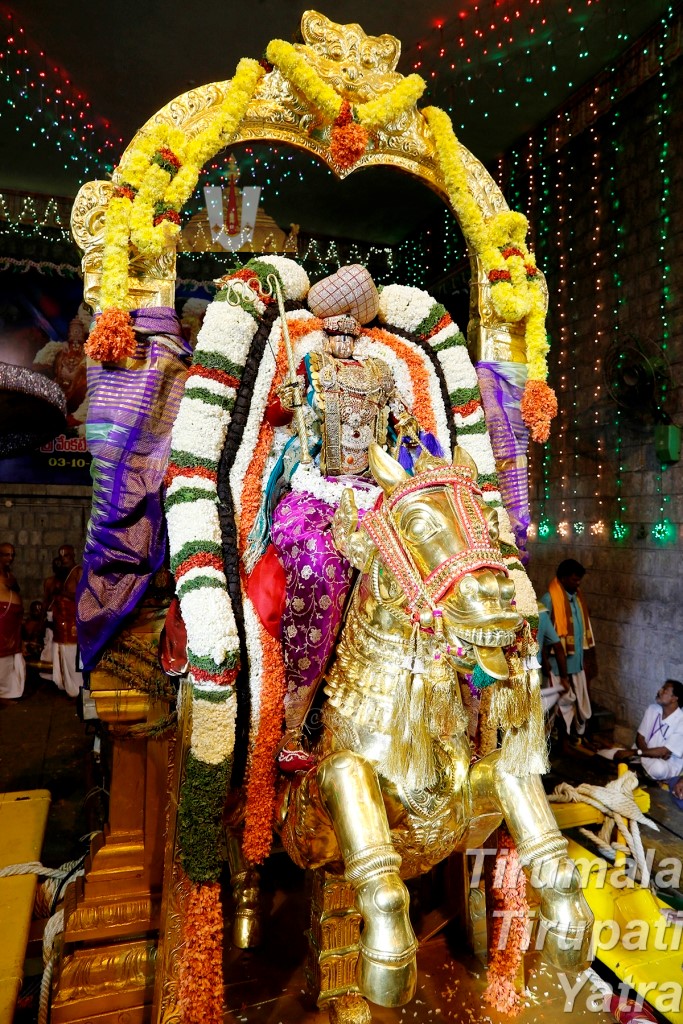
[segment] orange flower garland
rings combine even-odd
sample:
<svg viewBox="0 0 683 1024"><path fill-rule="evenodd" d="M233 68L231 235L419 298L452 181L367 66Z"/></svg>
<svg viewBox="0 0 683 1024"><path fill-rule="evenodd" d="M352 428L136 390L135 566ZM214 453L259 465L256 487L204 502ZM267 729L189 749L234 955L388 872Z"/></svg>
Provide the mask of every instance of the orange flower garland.
<svg viewBox="0 0 683 1024"><path fill-rule="evenodd" d="M263 667L258 730L248 769L246 811L242 851L248 861L255 864L264 862L271 849L277 766L276 757L283 730L283 711L286 686L284 662L280 641L271 636L259 622L259 634L263 657ZM242 510L239 529L239 547L242 554L261 503L263 470L272 446L274 428L265 420L261 427L257 444L242 494ZM283 381L288 370L286 350L282 343L276 355L276 369L270 391L269 402L275 396L277 386ZM287 323L292 344L312 329L313 320L295 320Z"/></svg>
<svg viewBox="0 0 683 1024"><path fill-rule="evenodd" d="M134 355L137 343L130 316L128 312L117 308L108 308L98 318L96 324L85 346L86 355L93 360L103 362L116 362L126 357Z"/></svg>
<svg viewBox="0 0 683 1024"><path fill-rule="evenodd" d="M367 130L361 125L354 122L350 104L347 100L343 100L340 112L334 123L331 134L330 143L330 154L334 162L339 166L346 169L352 167L365 153L369 138Z"/></svg>
<svg viewBox="0 0 683 1024"><path fill-rule="evenodd" d="M508 833L502 831L499 835L499 845L491 887L491 895L494 912L492 919L492 933L489 946L488 983L483 998L498 1011L514 1016L521 1012L522 1000L514 985L528 941L527 930L529 907L526 897L526 877L521 867L514 843ZM499 873L504 865L500 861L505 862L502 881Z"/></svg>
<svg viewBox="0 0 683 1024"><path fill-rule="evenodd" d="M414 387L414 400L411 410L413 415L419 423L422 429L437 435L437 426L429 390L429 378L422 361L412 348L397 336L381 328L364 328L363 335L384 344L393 349L402 361L407 365Z"/></svg>
<svg viewBox="0 0 683 1024"><path fill-rule="evenodd" d="M542 443L548 440L551 421L558 413L558 404L554 390L543 380L528 379L526 383L520 405L523 420L530 428L532 440Z"/></svg>
<svg viewBox="0 0 683 1024"><path fill-rule="evenodd" d="M179 965L178 988L178 1000L183 1024L223 1024L223 980L222 969L223 947L223 922L220 882L193 886L187 894L182 923L182 951Z"/></svg>
<svg viewBox="0 0 683 1024"><path fill-rule="evenodd" d="M285 672L280 640L273 637L259 624L263 656L263 673L260 700L260 717L255 746L251 756L247 786L246 815L243 842L243 853L248 861L255 864L261 864L270 853L275 802L275 783L277 771L277 749L282 737L283 705L286 688Z"/></svg>

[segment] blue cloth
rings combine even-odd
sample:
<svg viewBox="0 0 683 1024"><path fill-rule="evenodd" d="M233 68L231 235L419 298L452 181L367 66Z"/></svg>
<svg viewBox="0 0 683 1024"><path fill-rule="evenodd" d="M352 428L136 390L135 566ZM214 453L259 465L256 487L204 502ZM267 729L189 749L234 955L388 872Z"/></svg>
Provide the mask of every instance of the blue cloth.
<svg viewBox="0 0 683 1024"><path fill-rule="evenodd" d="M539 660L544 646L548 644L552 645L560 642L560 639L553 625L550 614L540 612L539 617L539 623L537 635L537 640L539 647Z"/></svg>
<svg viewBox="0 0 683 1024"><path fill-rule="evenodd" d="M673 790L674 786L679 782L681 777L680 776L667 780L667 782L669 787L671 798L674 803L678 809L683 810L683 799L679 798L674 795Z"/></svg>
<svg viewBox="0 0 683 1024"><path fill-rule="evenodd" d="M583 668L583 657L584 627L577 595L567 593L573 620L573 630L575 642L575 653L566 657L568 674L571 675L580 672ZM548 591L541 599L552 616L552 601ZM560 675L555 657L551 655L550 660L552 674Z"/></svg>

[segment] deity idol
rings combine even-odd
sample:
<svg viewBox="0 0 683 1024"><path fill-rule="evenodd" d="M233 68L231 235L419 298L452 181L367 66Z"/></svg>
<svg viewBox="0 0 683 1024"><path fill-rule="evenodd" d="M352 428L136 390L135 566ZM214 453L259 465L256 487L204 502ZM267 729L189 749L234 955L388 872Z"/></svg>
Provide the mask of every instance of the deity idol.
<svg viewBox="0 0 683 1024"><path fill-rule="evenodd" d="M300 364L296 380L285 381L266 410L266 419L275 427L288 427L302 395L307 409L307 445L321 484L327 480L351 488L365 505L379 494L369 472L368 449L373 442L390 449L409 470L422 450L440 454L439 444L431 434L421 431L396 383L392 369L384 359L362 353L363 327L377 316L379 296L368 270L353 264L318 282L308 293L308 306L320 322L323 346L309 350ZM288 688L285 700L286 737L278 762L284 771L296 771L312 763L302 747L301 729L337 636L352 579L351 565L334 544L331 526L336 507L323 493L283 492L292 473L303 464L301 440L296 433L288 439L270 475L260 513L251 535L245 561L250 570L249 593L264 623L274 636L282 637Z"/></svg>

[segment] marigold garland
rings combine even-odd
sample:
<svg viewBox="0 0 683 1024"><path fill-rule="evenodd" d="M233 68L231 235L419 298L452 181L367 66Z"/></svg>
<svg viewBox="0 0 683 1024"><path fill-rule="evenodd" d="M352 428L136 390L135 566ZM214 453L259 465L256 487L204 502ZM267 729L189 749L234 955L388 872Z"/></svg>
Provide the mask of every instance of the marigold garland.
<svg viewBox="0 0 683 1024"><path fill-rule="evenodd" d="M95 327L91 333L85 347L86 355L91 359L102 362L116 362L126 357L134 355L137 343L129 313L120 309L111 308L106 310L99 316Z"/></svg>
<svg viewBox="0 0 683 1024"><path fill-rule="evenodd" d="M545 381L537 380L527 380L521 401L521 410L524 421L530 428L532 439L537 442L542 443L548 440L551 422L558 410L557 398L554 391Z"/></svg>
<svg viewBox="0 0 683 1024"><path fill-rule="evenodd" d="M328 121L334 122L342 112L345 100L319 76L304 54L293 45L283 40L272 40L266 50L266 57L306 98L312 106L316 107ZM417 103L426 88L424 80L416 73L401 79L394 87L375 99L349 108L354 120L366 130L375 130L386 128Z"/></svg>
<svg viewBox="0 0 683 1024"><path fill-rule="evenodd" d="M208 885L193 885L185 897L182 920L182 945L178 971L178 1002L183 1024L223 1024L223 978L222 969L223 947L223 921L220 883L216 882Z"/></svg>
<svg viewBox="0 0 683 1024"><path fill-rule="evenodd" d="M135 145L126 152L115 175L116 189L105 214L105 220L101 299L103 310L127 308L129 301L128 265L130 243L143 255L157 257L172 244L180 229L180 210L193 191L204 163L230 141L243 117L264 70L255 60L243 59L239 63L222 103L216 108L208 126L194 138L188 138L183 131L165 123L157 124L136 140ZM111 326L104 347L125 350L125 339L113 340L118 328ZM97 338L92 350L99 350Z"/></svg>
<svg viewBox="0 0 683 1024"><path fill-rule="evenodd" d="M483 998L498 1011L514 1016L518 1014L522 1007L521 997L514 986L527 942L527 929L529 906L526 897L526 881L513 840L506 832L501 832L490 894L494 911L492 918L492 933L489 947L488 984ZM504 945L501 937L506 934Z"/></svg>
<svg viewBox="0 0 683 1024"><path fill-rule="evenodd" d="M330 154L334 162L339 166L345 169L352 167L365 153L369 138L367 130L362 126L353 122L350 104L344 99L340 114L335 120L330 139Z"/></svg>
<svg viewBox="0 0 683 1024"><path fill-rule="evenodd" d="M529 251L525 241L528 223L523 215L514 211L505 211L497 214L487 223L469 188L466 171L459 154L459 147L450 118L445 112L435 107L427 107L423 112L434 138L437 162L441 168L450 202L457 214L467 241L480 259L491 286L492 301L496 310L505 321L513 323L526 318L525 333L529 382L544 382L548 376L546 358L548 343L545 328L546 296L542 278L536 266L534 254ZM541 414L539 403L530 397L522 406L522 417L531 429L534 440L547 439L552 405L549 401L543 402ZM548 428L542 425L547 420Z"/></svg>

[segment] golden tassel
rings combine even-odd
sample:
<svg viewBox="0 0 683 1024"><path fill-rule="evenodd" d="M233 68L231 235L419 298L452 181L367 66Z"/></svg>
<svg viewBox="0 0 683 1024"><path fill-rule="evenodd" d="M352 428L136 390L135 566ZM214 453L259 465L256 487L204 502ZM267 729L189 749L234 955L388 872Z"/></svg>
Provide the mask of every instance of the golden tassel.
<svg viewBox="0 0 683 1024"><path fill-rule="evenodd" d="M434 785L437 779L436 764L434 754L434 740L430 732L427 710L426 679L422 672L418 671L413 675L411 689L410 712L404 724L404 741L410 752L410 761L406 781L409 788L415 790L422 790Z"/></svg>
<svg viewBox="0 0 683 1024"><path fill-rule="evenodd" d="M504 731L500 757L500 767L518 777L545 773L549 767L540 690L540 673L534 669L529 672L525 671L522 683L517 673L513 687L508 683L496 684L491 704L492 715Z"/></svg>
<svg viewBox="0 0 683 1024"><path fill-rule="evenodd" d="M404 779L408 770L410 755L410 750L404 739L404 724L409 722L411 701L411 674L409 668L405 667L399 672L396 681L392 714L392 730L389 747L386 757L379 770L390 780L396 781Z"/></svg>

